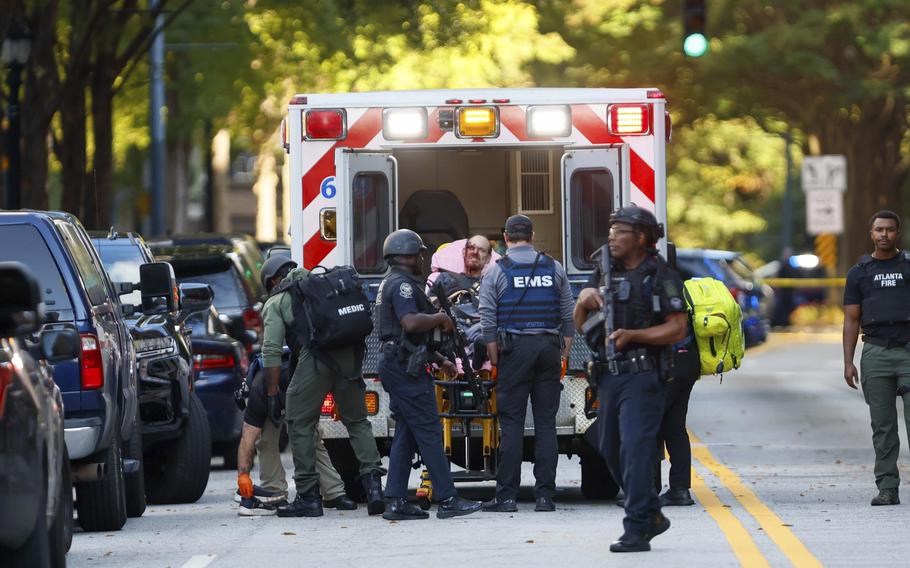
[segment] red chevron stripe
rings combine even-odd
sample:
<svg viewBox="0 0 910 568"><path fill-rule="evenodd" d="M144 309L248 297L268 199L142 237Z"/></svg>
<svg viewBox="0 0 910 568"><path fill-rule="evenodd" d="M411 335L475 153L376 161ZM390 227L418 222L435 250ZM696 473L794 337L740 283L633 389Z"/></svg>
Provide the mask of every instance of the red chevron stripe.
<svg viewBox="0 0 910 568"><path fill-rule="evenodd" d="M320 264L336 246L336 241L326 241L321 238L318 230L304 245L304 267L309 270Z"/></svg>
<svg viewBox="0 0 910 568"><path fill-rule="evenodd" d="M605 122L606 116L603 120L594 113L588 105L574 105L572 109L573 113L573 125L593 144L621 143L624 141L619 137L608 133ZM655 176L653 168L633 150L630 150L630 172L631 180L651 202L655 202Z"/></svg>
<svg viewBox="0 0 910 568"><path fill-rule="evenodd" d="M335 174L334 152L337 147L356 148L363 148L378 134L382 127L381 114L381 108L369 108L356 123L349 128L346 139L337 141L317 162L309 171L304 174L302 179L303 205L304 209L319 195L320 185L325 178Z"/></svg>

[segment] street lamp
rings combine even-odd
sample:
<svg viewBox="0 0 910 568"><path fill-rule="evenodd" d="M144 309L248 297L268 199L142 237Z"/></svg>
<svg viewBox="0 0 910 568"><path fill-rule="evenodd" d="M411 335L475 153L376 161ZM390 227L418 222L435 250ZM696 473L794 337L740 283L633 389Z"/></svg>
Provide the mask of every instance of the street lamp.
<svg viewBox="0 0 910 568"><path fill-rule="evenodd" d="M29 57L31 49L31 35L27 27L18 18L14 17L10 20L0 54L0 63L8 68L7 83L9 90L8 118L9 126L5 143L9 164L6 173L6 192L4 206L8 210L21 208L21 122L19 102L19 91L21 84L21 74Z"/></svg>

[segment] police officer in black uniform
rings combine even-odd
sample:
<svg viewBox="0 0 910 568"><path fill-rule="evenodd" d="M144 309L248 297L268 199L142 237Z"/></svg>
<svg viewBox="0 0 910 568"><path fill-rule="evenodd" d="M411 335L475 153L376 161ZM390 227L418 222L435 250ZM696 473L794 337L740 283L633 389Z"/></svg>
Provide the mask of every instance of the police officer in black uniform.
<svg viewBox="0 0 910 568"><path fill-rule="evenodd" d="M614 330L609 339L614 342L617 354L614 361L607 361L603 335L595 344L595 369L600 407L597 422L600 448L615 479L619 480L625 494L624 534L609 547L612 552L650 551L650 539L668 529L671 522L663 515L654 482L655 468L659 466L656 447L664 402L664 382L669 360L668 346L685 338L687 324L680 277L657 252L655 244L664 233L653 214L642 208L632 205L619 209L611 215L608 245L612 260L612 288L609 292L614 306ZM603 299L600 292L601 275L598 269L579 296L575 310L575 325L580 331L590 313L603 309Z"/></svg>
<svg viewBox="0 0 910 568"><path fill-rule="evenodd" d="M448 518L470 514L480 510L481 502L465 500L457 496L448 461L444 453L442 429L437 407L433 378L427 369L427 364L436 364L452 377L456 372L454 364L428 346L431 332L438 328L446 332L454 330L454 322L446 315L434 309L424 290L424 280L417 277L420 265L420 257L426 249L419 235L410 230L400 229L390 234L384 242L383 255L392 268L379 287L376 305L381 351L379 366L379 379L390 396L390 406L395 422L395 432L389 458L389 468L385 491L386 507L383 517L389 520L426 519L428 514L406 500L413 454L418 451L429 472L438 506L437 518Z"/></svg>
<svg viewBox="0 0 910 568"><path fill-rule="evenodd" d="M572 317L573 301L571 289L564 269L560 263L533 247L533 223L526 215L513 215L506 220L504 237L508 247L507 255L491 268L481 283L480 304L481 324L490 360L498 369L496 392L501 438L495 499L484 504L485 511L512 512L517 510L517 499L520 482L526 412L529 398L532 406L535 431L534 467L536 512L555 511L553 499L558 455L555 421L561 394L561 359L567 357L574 334Z"/></svg>
<svg viewBox="0 0 910 568"><path fill-rule="evenodd" d="M871 501L872 506L898 505L900 476L897 463L900 445L895 397L899 395L904 406L905 423L910 427L910 253L899 249L901 222L896 212L885 210L874 214L869 222L870 236L874 246L874 252L865 255L848 271L844 294L844 319L843 334L844 378L849 387L856 389L859 381L870 412L873 444L875 452L874 475L879 492ZM863 333L863 343L860 376L853 362L860 325Z"/></svg>

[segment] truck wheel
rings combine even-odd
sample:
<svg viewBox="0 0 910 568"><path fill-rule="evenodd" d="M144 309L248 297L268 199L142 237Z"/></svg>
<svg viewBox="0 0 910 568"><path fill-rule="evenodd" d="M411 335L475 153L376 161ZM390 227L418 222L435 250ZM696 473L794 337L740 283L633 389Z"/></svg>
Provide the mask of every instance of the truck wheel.
<svg viewBox="0 0 910 568"><path fill-rule="evenodd" d="M103 460L105 464L105 475L100 481L82 482L76 485L76 508L80 525L86 532L120 530L126 522L127 516L124 478L122 468L122 455L119 431L114 431L110 447L102 452Z"/></svg>
<svg viewBox="0 0 910 568"><path fill-rule="evenodd" d="M126 504L128 516L132 518L141 517L146 508L145 474L143 468L143 447L140 421L137 413L133 428L133 433L126 445L125 458L139 460L139 468L136 472L124 474L126 493Z"/></svg>
<svg viewBox="0 0 910 568"><path fill-rule="evenodd" d="M54 517L53 523L49 531L49 537L50 563L53 568L64 568L66 564L66 554L69 550L72 542L74 525L73 510L73 491L71 469L68 453L64 444L63 460L60 475L60 483L57 506Z"/></svg>
<svg viewBox="0 0 910 568"><path fill-rule="evenodd" d="M366 503L366 495L361 483L359 475L359 463L348 439L323 439L333 465L344 483L346 495L354 501L362 503Z"/></svg>
<svg viewBox="0 0 910 568"><path fill-rule="evenodd" d="M609 500L615 498L619 491L619 486L613 478L604 459L593 451L582 454L581 462L581 491L585 498L596 500Z"/></svg>
<svg viewBox="0 0 910 568"><path fill-rule="evenodd" d="M49 534L47 525L46 506L46 489L41 496L41 501L32 531L28 538L22 546L13 550L0 546L0 556L4 567L15 568L26 568L50 566L53 554L49 550Z"/></svg>
<svg viewBox="0 0 910 568"><path fill-rule="evenodd" d="M201 402L195 394L191 394L188 419L181 437L168 443L160 445L154 456L146 456L146 486L147 498L150 503L162 504L169 503L194 503L203 495L208 482L211 457L211 439L207 415Z"/></svg>

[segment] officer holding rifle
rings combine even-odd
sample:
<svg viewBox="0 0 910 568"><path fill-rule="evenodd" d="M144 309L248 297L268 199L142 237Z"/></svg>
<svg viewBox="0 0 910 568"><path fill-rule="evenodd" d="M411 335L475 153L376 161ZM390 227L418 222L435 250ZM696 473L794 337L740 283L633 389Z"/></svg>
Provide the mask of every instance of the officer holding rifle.
<svg viewBox="0 0 910 568"><path fill-rule="evenodd" d="M421 256L426 249L419 234L406 229L400 229L390 234L384 242L383 255L392 268L378 289L376 304L379 337L382 343L378 374L383 387L390 394L390 407L395 420L395 432L390 453L385 495L387 503L383 517L389 520L427 519L428 514L407 501L408 483L413 455L418 450L430 474L435 495L439 503L437 518L448 518L470 514L480 510L482 503L458 498L443 446L443 434L437 407L433 378L427 370L427 364L436 363L448 376L456 376L455 364L440 354L430 342L433 330L454 331L454 323L450 317L434 309L424 290L424 280L418 277Z"/></svg>
<svg viewBox="0 0 910 568"><path fill-rule="evenodd" d="M608 244L600 250L600 266L579 295L574 314L575 327L584 333L595 354L593 370L600 407L596 424L599 446L615 479L619 481L625 494L624 534L609 547L612 552L650 551L650 539L668 529L671 522L661 513L660 502L653 481L657 466L657 442L664 402L664 381L669 378L669 346L685 337L687 325L682 283L678 275L657 252L656 243L663 235L663 228L649 211L634 205L621 207L611 215Z"/></svg>

